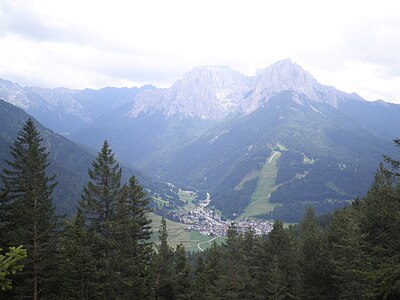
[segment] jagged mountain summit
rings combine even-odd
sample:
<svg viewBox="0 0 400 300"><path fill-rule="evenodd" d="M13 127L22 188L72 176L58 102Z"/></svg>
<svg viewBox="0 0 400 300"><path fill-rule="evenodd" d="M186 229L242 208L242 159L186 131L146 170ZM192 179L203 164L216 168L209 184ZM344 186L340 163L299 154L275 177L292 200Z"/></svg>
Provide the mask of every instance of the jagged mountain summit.
<svg viewBox="0 0 400 300"><path fill-rule="evenodd" d="M78 90L63 88L57 88L49 89L37 87L25 87L7 80L0 79L0 98L24 110L39 120L46 126L60 133L68 133L87 126L93 123L98 117L131 101L140 90L152 89L152 86L145 86L141 88L105 88L98 90L85 89L83 90Z"/></svg>
<svg viewBox="0 0 400 300"><path fill-rule="evenodd" d="M121 114L121 106L125 105L122 111L124 117L137 118L144 115L160 113L168 117L176 116L190 118L197 118L205 120L220 121L239 115L252 113L269 101L276 94L286 90L291 90L304 95L313 102L326 103L337 108L339 102L349 99L364 100L356 94L348 94L339 91L334 88L320 84L314 77L300 66L289 59L285 59L257 72L255 76L246 76L226 66L209 66L197 67L185 74L168 88L157 89L152 86L145 86L141 88L107 88L96 91L88 89L82 90L77 90L62 88L47 89L36 87L24 87L6 80L0 79L0 97L6 101L25 110L46 125L59 132L72 132L96 123L97 119L116 110Z"/></svg>
<svg viewBox="0 0 400 300"><path fill-rule="evenodd" d="M354 94L348 94L339 91L332 87L322 85L309 73L300 66L289 59L285 59L257 72L255 76L246 76L227 67L217 66L196 67L192 71L185 74L169 88L146 91L138 94L133 102L130 116L137 117L141 114L149 114L159 111L168 116L179 115L219 121L240 114L249 114L256 110L267 102L275 95L283 91L291 90L303 95L313 102L326 103L334 107L338 107L338 102L349 98L363 100L362 98Z"/></svg>
<svg viewBox="0 0 400 300"><path fill-rule="evenodd" d="M358 195L362 195L370 185L376 167L384 154L391 155L393 138L399 137L400 119L400 106L381 101L369 102L354 94L348 94L320 83L299 65L287 58L259 71L253 76L246 76L227 67L217 66L197 67L185 74L168 88L159 89L151 86L141 88L124 89L110 88L97 91L89 90L75 91L59 89L50 90L35 88L22 88L9 82L0 86L0 93L9 102L20 99L20 105L28 111L36 103L62 103L49 110L31 112L37 119L56 131L65 128L72 132L69 136L72 140L96 149L107 139L120 159L144 170L178 186L211 194L211 204L232 218L243 213L261 216L275 217L290 221L298 221L304 208L311 204L321 213L347 204ZM76 102L92 120L89 124L66 110L64 103L68 103L65 97Z"/></svg>
<svg viewBox="0 0 400 300"><path fill-rule="evenodd" d="M228 67L218 66L207 66L205 67L196 67L190 72L183 75L182 79L178 80L169 88L143 92L137 95L130 113L131 117L136 117L142 113L150 113L156 111L161 111L168 116L179 114L190 117L197 117L203 119L221 120L238 109L243 99L243 94L249 87L249 79L240 73L233 70Z"/></svg>

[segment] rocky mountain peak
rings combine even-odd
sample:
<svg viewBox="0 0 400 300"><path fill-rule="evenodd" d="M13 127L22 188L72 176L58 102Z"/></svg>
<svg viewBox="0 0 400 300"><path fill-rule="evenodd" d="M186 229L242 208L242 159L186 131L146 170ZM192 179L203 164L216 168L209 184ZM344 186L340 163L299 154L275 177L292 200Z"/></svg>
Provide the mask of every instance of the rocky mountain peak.
<svg viewBox="0 0 400 300"><path fill-rule="evenodd" d="M288 90L292 90L300 94L303 94L312 100L316 101L320 101L320 95L317 91L321 86L311 74L306 71L299 65L293 62L289 59L285 59L274 64L264 69L258 71L254 79L254 84L252 96L249 100L249 110L252 111L258 108L260 100L267 100L274 95L282 91Z"/></svg>
<svg viewBox="0 0 400 300"><path fill-rule="evenodd" d="M205 119L219 120L223 119L237 108L241 102L243 93L248 87L248 80L244 75L225 66L203 66L194 68L193 70L185 74L168 89L160 89L156 91L150 91L141 93L136 97L130 114L135 117L142 112L150 112L156 110L160 110L169 116L177 114Z"/></svg>
<svg viewBox="0 0 400 300"><path fill-rule="evenodd" d="M197 67L185 74L169 88L143 92L138 94L129 115L135 117L142 113L151 113L155 111L161 111L168 116L179 114L192 117L198 117L204 119L221 120L232 114L241 113L248 114L256 110L272 97L280 92L290 90L304 96L307 101L325 103L337 108L339 100L355 97L339 91L332 87L321 85L311 74L289 59L283 59L264 69L258 71L254 77L247 77L240 73L224 66L205 66Z"/></svg>

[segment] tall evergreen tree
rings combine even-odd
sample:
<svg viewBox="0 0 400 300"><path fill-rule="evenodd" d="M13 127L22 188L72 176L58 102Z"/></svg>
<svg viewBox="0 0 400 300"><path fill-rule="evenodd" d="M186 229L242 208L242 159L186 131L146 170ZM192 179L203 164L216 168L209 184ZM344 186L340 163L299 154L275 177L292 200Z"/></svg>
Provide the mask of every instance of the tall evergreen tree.
<svg viewBox="0 0 400 300"><path fill-rule="evenodd" d="M56 184L53 176L48 176L46 172L48 165L48 154L42 144L42 139L32 120L28 119L11 147L12 160L5 160L8 166L1 177L3 182L3 198L2 205L6 205L10 215L3 216L3 224L6 219L8 228L9 243L16 245L23 245L27 250L27 258L24 269L16 283L16 297L30 297L34 299L50 297L52 292L47 288L51 282L51 275L54 270L54 251L56 250L55 239L58 223L53 207L51 195Z"/></svg>
<svg viewBox="0 0 400 300"><path fill-rule="evenodd" d="M10 216L11 212L10 201L9 197L7 197L6 191L2 190L0 190L0 248L9 246L10 244L10 236L9 232L10 228L10 223L11 219Z"/></svg>
<svg viewBox="0 0 400 300"><path fill-rule="evenodd" d="M285 299L299 299L300 291L298 262L297 258L298 256L295 244L289 230L285 229L281 221L276 221L271 232L268 235L256 253L257 261L254 263L257 265L256 282L256 288L258 296L268 295L274 297Z"/></svg>
<svg viewBox="0 0 400 300"><path fill-rule="evenodd" d="M61 291L60 295L61 299L92 299L97 292L96 285L98 276L96 266L96 258L92 256L91 247L92 241L87 230L84 228L84 220L81 211L78 209L77 215L69 222L65 223L61 244L61 254L63 259L61 263L61 270L59 276L63 279L61 283Z"/></svg>
<svg viewBox="0 0 400 300"><path fill-rule="evenodd" d="M366 290L370 283L369 279L370 259L366 252L366 244L361 233L360 224L359 211L353 207L348 207L335 212L333 220L325 233L325 238L328 244L330 260L334 267L333 279L340 299L368 299Z"/></svg>
<svg viewBox="0 0 400 300"><path fill-rule="evenodd" d="M152 294L151 280L150 276L151 260L153 249L153 245L150 241L152 231L150 226L151 222L148 215L149 211L149 200L134 176L130 178L128 185L124 186L123 194L117 207L116 218L113 233L118 243L116 265L121 287L119 293L120 297L125 298L133 298L148 299Z"/></svg>
<svg viewBox="0 0 400 300"><path fill-rule="evenodd" d="M300 249L300 268L303 286L302 293L303 291L302 298L307 299L329 299L333 297L334 290L332 287L331 275L329 269L328 256L323 245L322 234L316 219L313 209L309 206L302 222L300 225L300 236L301 240Z"/></svg>
<svg viewBox="0 0 400 300"><path fill-rule="evenodd" d="M400 229L400 187L397 174L386 170L380 165L374 181L362 203L361 208L360 224L361 234L367 244L368 254L371 259L374 272L370 276L370 280L368 296L371 297L394 299L400 297L400 279L398 266L400 265L400 239L399 235Z"/></svg>
<svg viewBox="0 0 400 300"><path fill-rule="evenodd" d="M185 249L182 243L181 243L176 246L176 249L174 255L174 287L176 299L188 299L190 295L191 282L191 278L189 278L190 268L186 254Z"/></svg>
<svg viewBox="0 0 400 300"><path fill-rule="evenodd" d="M217 245L216 241L214 240L210 248L206 250L207 256L205 264L205 269L206 279L207 283L210 288L210 294L213 296L209 299L213 299L217 297L218 291L217 283L220 276L224 273L223 260L223 255L221 249L221 247Z"/></svg>
<svg viewBox="0 0 400 300"><path fill-rule="evenodd" d="M224 258L224 273L220 275L217 282L218 296L222 299L232 299L249 298L247 293L252 290L248 288L250 280L247 268L245 265L242 236L238 232L235 224L233 223L228 227L227 236L224 246L223 244L224 252L223 251Z"/></svg>
<svg viewBox="0 0 400 300"><path fill-rule="evenodd" d="M100 298L111 299L117 294L118 286L115 282L118 282L117 273L114 268L116 263L117 255L117 248L118 246L113 233L117 212L117 207L121 200L122 195L121 178L122 171L119 165L116 161L113 153L107 141L105 141L101 150L98 154L89 171L90 180L84 189L82 195L79 205L86 230L88 231L88 237L91 241L91 247L90 251L97 269L96 292L93 296Z"/></svg>
<svg viewBox="0 0 400 300"><path fill-rule="evenodd" d="M206 268L202 255L198 255L196 267L194 274L193 289L192 295L191 293L190 299L203 300L207 300L211 299L212 292L210 289L210 285L207 279L207 275Z"/></svg>
<svg viewBox="0 0 400 300"><path fill-rule="evenodd" d="M174 265L173 263L174 253L173 249L169 245L167 240L168 236L166 221L162 218L159 231L159 239L160 243L158 247L158 251L157 255L155 259L155 269L154 273L155 277L155 293L156 299L176 299L174 288Z"/></svg>

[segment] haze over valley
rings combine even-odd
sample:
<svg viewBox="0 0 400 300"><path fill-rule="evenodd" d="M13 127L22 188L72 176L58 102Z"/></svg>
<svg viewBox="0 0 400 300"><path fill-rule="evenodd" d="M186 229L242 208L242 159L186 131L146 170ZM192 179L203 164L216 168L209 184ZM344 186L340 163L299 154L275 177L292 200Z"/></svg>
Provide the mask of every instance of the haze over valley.
<svg viewBox="0 0 400 300"><path fill-rule="evenodd" d="M38 87L24 87L3 79L0 86L0 95L6 101L23 109L47 127L63 135L94 154L107 139L120 161L132 168L136 168L161 185L173 187L169 193L176 195L171 201L161 196L166 203L155 207L163 214L179 220L172 212L182 206L175 193L178 189L193 191L200 195L211 194L210 205L221 211L224 216L233 219L251 216L295 222L299 221L307 206L311 204L320 214L348 205L355 197L364 195L371 184L376 167L384 155L393 154L392 141L400 124L400 106L380 100L373 102L367 101L355 93L349 94L319 83L311 74L287 58L258 71L255 76L246 76L227 67L219 66L196 67L177 80L168 88L157 88L150 85L136 88L115 88L74 90L62 88L46 89Z"/></svg>
<svg viewBox="0 0 400 300"><path fill-rule="evenodd" d="M195 1L164 0L130 1L0 0L0 299L108 299L178 300L241 299L321 300L344 299L400 299L400 6L396 0L316 1L211 0Z"/></svg>

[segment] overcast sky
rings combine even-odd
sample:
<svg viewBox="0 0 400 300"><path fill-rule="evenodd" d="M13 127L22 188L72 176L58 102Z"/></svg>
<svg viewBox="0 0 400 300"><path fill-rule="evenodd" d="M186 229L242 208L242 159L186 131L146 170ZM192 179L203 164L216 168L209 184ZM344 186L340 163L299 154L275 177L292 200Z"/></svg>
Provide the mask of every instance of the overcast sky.
<svg viewBox="0 0 400 300"><path fill-rule="evenodd" d="M323 84L332 85L346 92L355 92L369 100L383 99L387 101L400 103L400 4L399 0L359 1L259 0L150 0L134 1L42 0L13 1L0 0L0 77L25 85L35 85L43 87L98 88L109 86L138 86L149 83L161 87L166 87L197 65L226 65L247 75L253 75L257 69L264 68L281 59L290 58L307 70Z"/></svg>

